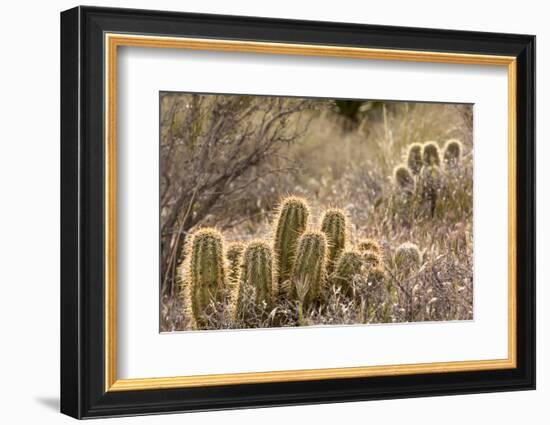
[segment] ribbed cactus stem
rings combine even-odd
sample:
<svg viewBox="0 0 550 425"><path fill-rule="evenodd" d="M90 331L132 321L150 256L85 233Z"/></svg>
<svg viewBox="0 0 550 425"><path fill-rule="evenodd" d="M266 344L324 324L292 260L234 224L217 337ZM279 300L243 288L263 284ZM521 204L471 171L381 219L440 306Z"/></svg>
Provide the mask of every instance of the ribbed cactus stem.
<svg viewBox="0 0 550 425"><path fill-rule="evenodd" d="M417 175L419 174L423 164L422 151L422 145L419 143L412 143L409 147L407 153L407 165L413 175Z"/></svg>
<svg viewBox="0 0 550 425"><path fill-rule="evenodd" d="M439 147L436 142L431 141L427 142L423 145L423 161L425 166L439 166L441 162L441 156Z"/></svg>
<svg viewBox="0 0 550 425"><path fill-rule="evenodd" d="M321 232L306 232L300 238L296 254L292 275L292 284L291 291L294 297L298 299L305 306L312 305L318 298L325 281L326 275L327 242L325 234Z"/></svg>
<svg viewBox="0 0 550 425"><path fill-rule="evenodd" d="M356 276L361 274L363 268L364 262L362 254L356 251L344 251L338 259L332 278L332 283L342 288L342 292L346 295L351 295L351 289L353 280Z"/></svg>
<svg viewBox="0 0 550 425"><path fill-rule="evenodd" d="M345 249L346 241L346 232L347 222L345 213L342 209L331 208L324 212L321 223L321 231L325 234L328 245L328 252L326 269L328 274L332 273L335 264L341 252Z"/></svg>
<svg viewBox="0 0 550 425"><path fill-rule="evenodd" d="M444 149L443 157L446 168L455 168L460 162L462 155L462 144L459 140L455 139L451 139L446 142Z"/></svg>
<svg viewBox="0 0 550 425"><path fill-rule="evenodd" d="M266 241L256 240L250 242L246 247L243 256L241 278L240 276L239 305L242 301L242 294L247 286L252 286L255 290L256 297L255 302L259 304L265 303L268 307L272 305L273 299L273 256L272 249Z"/></svg>
<svg viewBox="0 0 550 425"><path fill-rule="evenodd" d="M413 175L407 166L403 165L398 165L394 170L394 181L397 188L401 191L408 193L413 193L415 186L415 181Z"/></svg>
<svg viewBox="0 0 550 425"><path fill-rule="evenodd" d="M197 231L192 235L187 247L187 256L186 267L187 275L184 279L184 285L188 286L184 290L184 294L188 296L183 302L190 303L190 307L186 310L192 312L193 318L197 327L202 328L205 324L203 320L203 316L209 304L213 301L223 302L224 298L225 280L226 270L225 272L223 237L216 229L210 228L204 228Z"/></svg>
<svg viewBox="0 0 550 425"><path fill-rule="evenodd" d="M309 215L309 208L305 199L292 196L284 199L279 208L274 235L273 248L275 259L275 264L277 275L277 288L290 278L292 270L298 240L305 230L307 226Z"/></svg>
<svg viewBox="0 0 550 425"><path fill-rule="evenodd" d="M245 246L242 242L233 242L228 244L226 252L227 266L227 280L230 285L238 285L240 279L242 264L242 259Z"/></svg>

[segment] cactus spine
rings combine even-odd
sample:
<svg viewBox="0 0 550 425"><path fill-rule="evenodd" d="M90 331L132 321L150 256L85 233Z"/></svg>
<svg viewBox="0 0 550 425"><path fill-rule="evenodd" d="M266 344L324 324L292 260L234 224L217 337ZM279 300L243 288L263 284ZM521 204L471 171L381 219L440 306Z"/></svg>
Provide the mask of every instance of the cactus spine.
<svg viewBox="0 0 550 425"><path fill-rule="evenodd" d="M460 162L462 154L462 144L459 140L455 139L451 139L446 142L444 149L443 157L445 165L445 167L451 169L456 167Z"/></svg>
<svg viewBox="0 0 550 425"><path fill-rule="evenodd" d="M327 242L325 234L321 232L312 232L305 232L300 238L296 253L296 257L292 273L292 286L290 290L292 295L300 301L305 307L315 302L318 298L324 285L326 274Z"/></svg>
<svg viewBox="0 0 550 425"><path fill-rule="evenodd" d="M440 166L441 160L441 156L439 147L436 142L431 141L427 142L423 145L423 161L425 166Z"/></svg>
<svg viewBox="0 0 550 425"><path fill-rule="evenodd" d="M304 199L296 197L289 197L284 199L279 209L274 239L274 247L275 263L277 275L277 287L281 287L283 283L289 279L291 275L297 244L300 237L304 232L307 226L309 215L309 207Z"/></svg>
<svg viewBox="0 0 550 425"><path fill-rule="evenodd" d="M238 308L241 310L241 304L243 300L243 295L244 290L247 285L254 287L256 296L255 302L260 305L264 303L269 307L272 305L273 297L273 259L272 250L268 243L260 240L255 240L248 244L244 252L242 264L242 271L240 279Z"/></svg>
<svg viewBox="0 0 550 425"><path fill-rule="evenodd" d="M413 143L408 147L407 158L407 165L413 175L417 176L419 174L423 164L422 153L422 145L419 143Z"/></svg>
<svg viewBox="0 0 550 425"><path fill-rule="evenodd" d="M336 264L335 270L332 276L332 280L333 284L340 286L344 294L348 296L351 295L351 284L355 276L361 274L363 266L363 258L362 254L356 251L344 251L339 258Z"/></svg>
<svg viewBox="0 0 550 425"><path fill-rule="evenodd" d="M321 223L321 230L326 236L328 247L328 252L326 269L328 274L332 273L336 262L341 252L345 249L346 241L346 232L347 222L345 212L339 209L333 208L325 211Z"/></svg>
<svg viewBox="0 0 550 425"><path fill-rule="evenodd" d="M184 301L187 305L186 310L192 314L195 327L205 328L204 314L211 301L220 302L224 301L225 277L226 273L224 261L224 255L223 236L214 228L204 228L197 231L192 235L188 245L186 267L186 275L183 280Z"/></svg>

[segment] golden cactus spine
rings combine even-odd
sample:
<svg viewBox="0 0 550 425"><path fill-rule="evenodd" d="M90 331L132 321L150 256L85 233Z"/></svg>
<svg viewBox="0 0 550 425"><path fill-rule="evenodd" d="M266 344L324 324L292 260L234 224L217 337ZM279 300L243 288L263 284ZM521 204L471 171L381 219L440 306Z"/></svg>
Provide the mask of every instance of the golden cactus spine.
<svg viewBox="0 0 550 425"><path fill-rule="evenodd" d="M293 297L298 299L304 306L309 306L317 300L323 288L326 276L327 246L327 242L325 234L321 232L310 231L312 232L305 232L301 237L297 248L295 261L292 274L292 281L290 291Z"/></svg>
<svg viewBox="0 0 550 425"><path fill-rule="evenodd" d="M345 249L346 241L346 237L347 219L344 211L340 209L332 208L324 212L321 223L321 231L325 234L328 245L328 252L326 268L328 274L332 273L336 262L341 252Z"/></svg>
<svg viewBox="0 0 550 425"><path fill-rule="evenodd" d="M211 302L224 302L225 279L226 273L224 261L224 253L223 236L214 228L203 228L192 234L187 245L186 260L183 266L185 271L182 290L187 312L192 314L195 327L203 328L207 325L204 316Z"/></svg>
<svg viewBox="0 0 550 425"><path fill-rule="evenodd" d="M247 286L253 287L256 295L255 302L260 305L264 303L267 307L271 307L274 293L273 286L273 254L272 249L266 241L256 240L250 242L245 249L242 260L242 271L240 279L238 303L239 303L238 310L240 310L244 291Z"/></svg>
<svg viewBox="0 0 550 425"><path fill-rule="evenodd" d="M306 229L310 213L307 202L301 198L292 196L284 199L279 208L274 235L273 247L277 277L277 287L281 287L283 283L289 279L291 275L297 244L300 237Z"/></svg>

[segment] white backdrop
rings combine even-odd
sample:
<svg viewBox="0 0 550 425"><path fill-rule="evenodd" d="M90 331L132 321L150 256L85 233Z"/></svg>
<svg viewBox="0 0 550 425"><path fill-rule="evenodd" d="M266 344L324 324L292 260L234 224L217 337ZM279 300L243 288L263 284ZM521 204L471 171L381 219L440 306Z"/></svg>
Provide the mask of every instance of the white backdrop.
<svg viewBox="0 0 550 425"><path fill-rule="evenodd" d="M59 368L59 29L59 11L76 5L73 1L56 0L49 2L12 2L4 6L0 28L3 42L1 75L0 176L3 200L0 212L0 272L3 291L0 300L0 324L3 336L0 363L2 409L0 415L2 422L14 424L36 421L42 424L75 422L58 414ZM441 424L443 420L446 425L484 422L501 424L544 423L548 420L547 402L550 398L550 344L549 309L542 308L549 300L550 248L541 241L550 239L550 222L541 219L538 224L538 391L532 392L491 394L238 411L116 419L107 423L167 423L216 424L297 423L307 421L323 424L335 424L347 417L376 423ZM537 33L538 50L538 160L550 157L550 134L549 116L550 34L543 2L530 0L519 2L462 0L451 5L438 1L359 2L355 1L322 2L281 0L275 2L206 0L109 1L96 0L97 5L162 9L339 21L491 31ZM538 217L550 217L550 198L546 187L550 180L550 168L539 162L538 177Z"/></svg>

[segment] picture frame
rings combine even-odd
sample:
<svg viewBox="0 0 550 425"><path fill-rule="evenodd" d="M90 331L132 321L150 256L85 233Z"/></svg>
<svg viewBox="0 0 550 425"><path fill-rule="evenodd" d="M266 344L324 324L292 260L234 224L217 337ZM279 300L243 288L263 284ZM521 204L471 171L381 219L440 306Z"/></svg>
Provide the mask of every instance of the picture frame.
<svg viewBox="0 0 550 425"><path fill-rule="evenodd" d="M79 6L61 13L61 402L61 412L76 418L84 418L322 403L535 389L535 36L489 33L183 13ZM121 47L131 47L299 57L391 61L404 66L409 63L478 65L501 67L507 74L508 180L501 182L508 196L507 210L497 213L508 218L507 280L507 358L368 366L281 370L265 370L254 372L121 379L118 374L117 342L120 337L117 325L117 223L121 218L116 205L121 188L117 186L117 120L122 114L116 95L120 82L117 55Z"/></svg>

